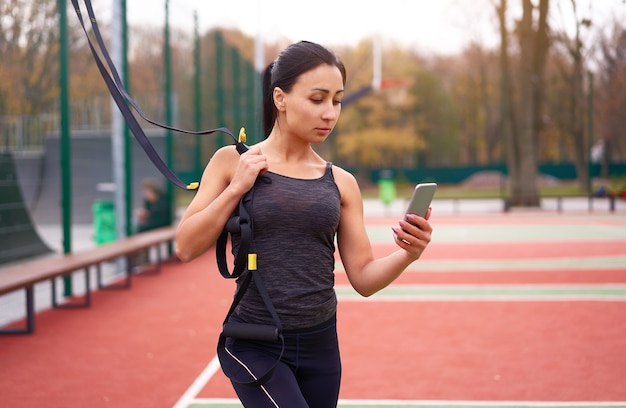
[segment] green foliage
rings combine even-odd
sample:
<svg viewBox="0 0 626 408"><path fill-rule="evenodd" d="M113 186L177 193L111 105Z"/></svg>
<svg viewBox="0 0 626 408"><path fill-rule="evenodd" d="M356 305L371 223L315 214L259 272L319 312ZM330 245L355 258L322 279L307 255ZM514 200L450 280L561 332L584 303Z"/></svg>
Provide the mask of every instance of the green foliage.
<svg viewBox="0 0 626 408"><path fill-rule="evenodd" d="M395 168L401 163L412 162L417 151L423 147L423 143L415 134L411 132L386 128L378 127L376 128L367 128L363 130L347 133L341 133L337 138L337 155L343 160L351 165L366 164L367 167L388 167Z"/></svg>
<svg viewBox="0 0 626 408"><path fill-rule="evenodd" d="M460 125L456 107L453 99L443 83L442 77L427 69L423 69L414 74L415 82L412 89L415 96L415 101L412 108L416 128L423 136L426 149L421 158L420 165L453 165L459 162L460 152L459 133Z"/></svg>
<svg viewBox="0 0 626 408"><path fill-rule="evenodd" d="M56 2L44 0L8 0L1 3L0 10L0 86L0 106L3 114L24 114L41 113L43 109L49 108L57 92L58 72L55 57L58 52L58 30L56 20Z"/></svg>
<svg viewBox="0 0 626 408"><path fill-rule="evenodd" d="M505 189L504 190L499 186L473 187L468 187L461 185L439 185L437 189L436 197L441 199L452 198L498 198L506 196L510 193ZM542 197L573 197L586 196L586 193L582 192L576 183L564 183L557 185L539 187L539 195ZM399 189L399 197L409 198L414 184L406 184Z"/></svg>
<svg viewBox="0 0 626 408"><path fill-rule="evenodd" d="M503 153L512 146L510 130L502 134L499 48L490 49L475 43L453 56L422 55L416 48L408 49L389 42L383 43L382 78L401 80L407 84L407 96L396 101L393 97L403 93L403 87L376 90L345 108L335 131L326 146L336 164L361 170L374 167L462 166L500 162L507 159ZM0 109L1 115L55 114L58 94L58 28L55 0L7 0L0 4ZM254 40L239 31L215 29L201 34L201 129L224 125L237 130L243 113L234 108L233 99L249 100L234 90L235 82L245 87L255 81L234 79L236 70L229 66L236 48L244 61L241 71L254 60ZM593 140L611 141L609 161L618 162L626 158L622 129L626 128L624 89L626 71L624 23L616 21L613 27L598 33L597 44L592 43L592 35L581 39L588 51L598 44L593 105ZM568 127L574 114L570 103L575 90L567 76L576 65L567 53L555 46L549 50L541 114L542 122L537 124L537 159L555 162L575 159L578 148ZM150 118L162 122L163 100L163 35L161 27L131 27L129 31L130 92ZM92 116L97 117L97 125L106 126L110 123L110 101L76 18L70 8L70 96L72 105L79 106L71 115L73 121ZM178 108L177 123L188 130L195 127L193 44L191 30L173 28L172 32L173 88ZM346 65L348 76L345 93L349 95L372 81L372 40L365 39L357 45L334 48ZM221 32L228 51L224 57L223 77L224 95L218 98L215 34ZM516 42L519 32L510 30L511 81L522 63ZM202 139L203 152L210 153L226 140L220 135ZM285 43L265 44L265 61L273 61ZM510 87L509 115L513 115L520 86ZM246 122L252 141L261 140L260 131L249 126L260 122L258 117ZM195 139L179 137L176 149L193 149ZM515 18L511 2L510 22ZM105 37L109 30L102 26Z"/></svg>
<svg viewBox="0 0 626 408"><path fill-rule="evenodd" d="M615 196L621 196L626 193L626 175L620 175L611 177L611 181L608 190L608 194Z"/></svg>

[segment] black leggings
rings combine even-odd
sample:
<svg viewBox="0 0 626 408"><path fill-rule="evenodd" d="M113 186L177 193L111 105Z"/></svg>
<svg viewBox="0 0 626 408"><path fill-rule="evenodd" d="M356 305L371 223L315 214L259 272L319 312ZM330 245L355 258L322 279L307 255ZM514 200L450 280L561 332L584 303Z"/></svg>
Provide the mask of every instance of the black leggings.
<svg viewBox="0 0 626 408"><path fill-rule="evenodd" d="M231 381L236 392L244 407L265 408L333 408L337 407L341 375L341 365L336 328L336 318L309 329L284 332L285 344L285 351L271 378L261 386L252 387ZM262 342L228 338L226 344L227 350L241 362L230 360L230 364L243 364L258 377L264 374L276 362L281 350L281 342ZM236 316L231 316L231 320L239 321Z"/></svg>

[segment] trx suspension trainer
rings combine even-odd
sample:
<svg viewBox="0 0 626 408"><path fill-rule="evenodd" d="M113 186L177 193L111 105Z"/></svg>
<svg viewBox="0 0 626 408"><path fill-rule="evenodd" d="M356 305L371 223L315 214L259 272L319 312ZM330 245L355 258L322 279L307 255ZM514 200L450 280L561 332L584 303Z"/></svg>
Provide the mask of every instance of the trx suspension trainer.
<svg viewBox="0 0 626 408"><path fill-rule="evenodd" d="M216 252L218 267L222 277L230 279L237 278L247 271L236 293L232 304L223 323L223 329L219 338L217 351L224 373L233 381L251 386L260 385L268 380L282 357L285 347L281 323L279 318L256 267L256 254L249 252L254 235L252 211L253 186L240 200L237 215L228 221L216 244ZM70 0L87 39L92 55L112 97L137 141L155 166L170 182L185 190L196 190L200 187L198 181L187 184L181 181L162 159L146 135L132 112L130 106L147 122L165 129L193 135L206 135L218 132L226 133L233 138L237 152L243 155L247 150L245 131L241 129L238 140L228 128L222 127L201 131L190 131L166 125L150 120L126 91L102 38L90 0L83 0L90 20L97 46L91 40L77 0ZM275 364L265 373L259 376L250 373L244 378L238 378L229 368L228 361L237 359L226 349L226 340L229 337L241 339L282 342L282 350ZM239 323L228 322L229 318L242 298L252 279L253 279L265 305L272 317L274 325ZM240 246L234 262L233 271L229 272L226 257L226 246L231 233L240 233ZM105 62L101 59L96 49L100 50Z"/></svg>

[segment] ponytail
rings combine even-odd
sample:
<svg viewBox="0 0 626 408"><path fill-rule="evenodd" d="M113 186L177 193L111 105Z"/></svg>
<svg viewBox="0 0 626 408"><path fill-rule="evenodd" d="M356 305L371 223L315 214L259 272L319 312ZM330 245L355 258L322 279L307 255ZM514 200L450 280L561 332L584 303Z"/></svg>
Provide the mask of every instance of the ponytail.
<svg viewBox="0 0 626 408"><path fill-rule="evenodd" d="M263 74L262 83L262 115L264 138L268 137L272 130L277 116L277 110L273 101L272 72L274 61L268 65Z"/></svg>

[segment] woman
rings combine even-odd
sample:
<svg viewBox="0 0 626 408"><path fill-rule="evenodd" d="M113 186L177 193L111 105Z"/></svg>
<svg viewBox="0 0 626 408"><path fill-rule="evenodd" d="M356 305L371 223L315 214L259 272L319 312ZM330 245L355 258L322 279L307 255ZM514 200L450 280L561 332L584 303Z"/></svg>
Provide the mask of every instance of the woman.
<svg viewBox="0 0 626 408"><path fill-rule="evenodd" d="M255 185L253 201L254 227L253 248L258 257L258 270L282 323L286 349L279 365L266 383L256 387L232 383L244 407L336 407L338 399L341 371L335 320L337 301L334 289L334 268L335 236L340 257L351 285L363 296L369 296L389 285L414 261L418 259L430 241L432 229L427 221L430 210L424 219L413 214L393 228L394 241L399 248L388 256L375 260L364 224L362 196L355 178L344 170L327 162L311 148L327 139L339 119L346 80L345 67L332 51L314 43L303 41L287 47L265 71L263 79L263 124L266 138L240 156L233 145L219 149L207 165L198 192L181 219L177 233L177 255L187 263L212 248L244 194ZM276 361L281 345L265 342L238 340L227 343L229 350L245 369L260 375ZM231 318L232 322L271 323L272 319L255 287L251 285Z"/></svg>

